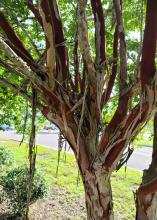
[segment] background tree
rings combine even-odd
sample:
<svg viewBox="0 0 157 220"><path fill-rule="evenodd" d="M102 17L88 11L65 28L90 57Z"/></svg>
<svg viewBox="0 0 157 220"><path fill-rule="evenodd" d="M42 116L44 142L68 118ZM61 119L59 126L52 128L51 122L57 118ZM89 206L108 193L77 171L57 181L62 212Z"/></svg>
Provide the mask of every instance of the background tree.
<svg viewBox="0 0 157 220"><path fill-rule="evenodd" d="M157 31L157 2L154 0L148 0L146 8L147 12L143 42L142 53L136 51L137 62L134 65L128 58L126 43L126 37L124 29L125 17L123 15L128 9L122 1L118 0L108 1L92 0L88 3L86 0L72 1L59 1L41 0L38 5L38 1L27 0L27 6L23 0L19 3L12 1L1 4L0 22L1 30L0 44L1 56L1 66L3 70L0 75L0 81L30 101L32 100L32 93L31 86L36 92L38 97L37 106L45 117L58 126L69 143L76 157L84 185L88 219L113 219L112 202L112 196L110 182L110 177L112 173L116 168L124 151L127 147L129 142L132 141L141 128L149 118L152 112L156 107L156 75L155 62ZM112 91L116 91L117 100L117 104L110 120L104 120L104 112L107 105L110 105L111 95ZM130 30L135 30L135 24L130 26ZM115 29L113 37L111 35L114 27ZM129 5L136 4L133 0ZM16 10L11 10L12 6L14 9L17 4ZM145 6L140 12L145 10ZM68 11L69 16L65 16ZM63 24L61 18L63 18Z"/></svg>

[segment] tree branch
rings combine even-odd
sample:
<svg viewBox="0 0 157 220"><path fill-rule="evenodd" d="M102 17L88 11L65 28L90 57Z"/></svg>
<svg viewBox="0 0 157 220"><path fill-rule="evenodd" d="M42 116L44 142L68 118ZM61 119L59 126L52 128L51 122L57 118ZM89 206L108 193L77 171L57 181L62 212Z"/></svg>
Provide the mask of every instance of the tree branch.
<svg viewBox="0 0 157 220"><path fill-rule="evenodd" d="M113 58L117 59L116 60L112 65L112 71L108 84L107 88L104 92L102 96L101 105L101 110L106 103L107 103L110 98L110 97L114 84L117 72L117 67L118 51L118 27L117 25L115 31L114 36L113 51Z"/></svg>
<svg viewBox="0 0 157 220"><path fill-rule="evenodd" d="M61 64L61 65L59 68L62 72L63 81L67 79L70 79L69 68L69 62L68 51L66 45L66 40L64 36L63 30L62 23L58 7L57 2L56 0L50 1L52 0L48 0L50 8L50 10L53 22L54 28L55 39L56 49L57 55ZM59 70L56 71L58 71L58 75L60 75ZM65 82L64 85L66 88Z"/></svg>
<svg viewBox="0 0 157 220"><path fill-rule="evenodd" d="M1 3L7 12L9 14L10 14L18 26L19 27L20 27L22 31L23 31L25 35L29 40L34 49L39 57L40 57L40 54L37 48L37 47L31 37L27 31L18 19L11 9L7 7L2 3Z"/></svg>
<svg viewBox="0 0 157 220"><path fill-rule="evenodd" d="M90 50L91 50L89 42L88 31L86 16L86 11L85 13L86 7L86 0L79 0L78 7L78 36L80 48L82 53L83 59L85 63L86 69L87 74L93 79L95 79L95 70L92 59Z"/></svg>
<svg viewBox="0 0 157 220"><path fill-rule="evenodd" d="M70 80L69 66L69 62L68 53L66 46L66 41L64 37L63 29L61 20L56 0L52 1L48 0L42 0L40 5L44 28L46 36L47 42L47 62L49 66L56 62L56 79L63 84L64 87L67 87L67 83L65 83L65 80ZM50 68L53 69L53 67ZM72 83L71 80L70 83Z"/></svg>
<svg viewBox="0 0 157 220"><path fill-rule="evenodd" d="M78 40L77 31L76 34L74 44L73 54L74 60L74 65L75 79L75 91L78 92L79 86L78 88L79 84L79 76L80 78L79 73L79 65L78 50Z"/></svg>
<svg viewBox="0 0 157 220"><path fill-rule="evenodd" d="M18 87L20 86L18 86L14 84L13 84L4 78L0 76L0 83L1 83L7 87L9 88L16 93L18 93L19 94L27 100L31 102L32 100L31 95L30 97L27 93L26 95L26 91L24 91L20 88Z"/></svg>
<svg viewBox="0 0 157 220"><path fill-rule="evenodd" d="M46 42L47 60L47 66L49 70L49 78L50 78L49 82L52 89L54 90L55 84L55 79L54 81L55 76L56 66L56 62L55 45L55 39L54 28L52 16L50 9L49 0L41 0L40 7L40 12L43 24L43 26L45 34Z"/></svg>
<svg viewBox="0 0 157 220"><path fill-rule="evenodd" d="M27 0L27 5L29 8L33 13L35 17L38 21L43 28L43 24L42 19L38 10L34 5L33 2L33 0Z"/></svg>
<svg viewBox="0 0 157 220"><path fill-rule="evenodd" d="M124 28L122 12L122 6L120 0L112 0L114 1L114 5L115 9L117 22L118 28L119 37L120 41L120 93L123 92L123 89L126 89L127 85L127 66L126 49L126 44Z"/></svg>
<svg viewBox="0 0 157 220"><path fill-rule="evenodd" d="M3 14L0 11L0 27L2 28L6 35L9 40L10 40L11 44L9 44L10 46L17 54L19 56L30 66L34 66L35 64L35 63L31 55L30 54L25 48L23 44L16 34L15 33L14 31L7 21ZM14 47L11 46L14 45Z"/></svg>
<svg viewBox="0 0 157 220"><path fill-rule="evenodd" d="M120 93L118 105L117 109L109 124L105 130L104 131L100 144L100 152L103 152L107 144L111 137L127 115L128 107L129 102L132 95L132 90L131 86L129 89L127 82L127 67L126 50L126 46L124 28L122 14L122 6L120 0L114 0L114 4L116 13L117 22L118 30L118 34L120 41L120 83L119 81L120 87Z"/></svg>
<svg viewBox="0 0 157 220"><path fill-rule="evenodd" d="M12 72L10 73L15 73L16 75L21 77L22 78L25 76L19 72L14 68L13 67L2 60L0 58L0 66L6 70L7 71Z"/></svg>
<svg viewBox="0 0 157 220"><path fill-rule="evenodd" d="M100 64L106 60L105 49L105 26L104 15L101 0L91 0L91 3L94 16L95 34L95 39L96 57L96 63L99 64Z"/></svg>
<svg viewBox="0 0 157 220"><path fill-rule="evenodd" d="M38 77L37 77L36 73L33 72L21 58L17 56L13 50L6 44L4 40L0 37L0 49L5 52L6 56L14 63L17 65L23 75L25 75L33 84L36 88L38 88L39 91L41 91L41 88L39 87L43 87L45 86L43 81Z"/></svg>
<svg viewBox="0 0 157 220"><path fill-rule="evenodd" d="M142 89L144 89L145 85L149 83L153 78L155 75L156 70L155 65L156 44L157 42L157 1L153 0L148 0L147 3L146 22L144 34L143 46L142 51L141 71L141 79Z"/></svg>
<svg viewBox="0 0 157 220"><path fill-rule="evenodd" d="M141 185L137 192L138 197L139 196L143 196L154 193L157 191L157 178L156 178L151 181L143 185Z"/></svg>

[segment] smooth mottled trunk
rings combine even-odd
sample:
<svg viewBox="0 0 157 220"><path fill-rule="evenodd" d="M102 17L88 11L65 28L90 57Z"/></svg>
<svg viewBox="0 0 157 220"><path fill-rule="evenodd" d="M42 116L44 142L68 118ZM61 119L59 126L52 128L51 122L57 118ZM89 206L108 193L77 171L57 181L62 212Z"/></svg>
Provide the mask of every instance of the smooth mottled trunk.
<svg viewBox="0 0 157 220"><path fill-rule="evenodd" d="M105 170L101 169L97 169L97 170L90 171L86 171L86 173L83 178L84 185L85 191L85 199L87 211L87 219L90 220L112 220L114 219L113 215L112 204L112 195L110 181L110 176Z"/></svg>
<svg viewBox="0 0 157 220"><path fill-rule="evenodd" d="M152 160L148 170L145 170L143 174L142 184L141 185L138 190L136 196L136 220L157 220L157 186L156 182L157 176L157 114L156 112L154 119L154 130L153 149ZM144 189L141 190L141 189L144 185Z"/></svg>
<svg viewBox="0 0 157 220"><path fill-rule="evenodd" d="M136 220L157 220L157 193L153 194L151 194L140 196L137 197L137 207Z"/></svg>

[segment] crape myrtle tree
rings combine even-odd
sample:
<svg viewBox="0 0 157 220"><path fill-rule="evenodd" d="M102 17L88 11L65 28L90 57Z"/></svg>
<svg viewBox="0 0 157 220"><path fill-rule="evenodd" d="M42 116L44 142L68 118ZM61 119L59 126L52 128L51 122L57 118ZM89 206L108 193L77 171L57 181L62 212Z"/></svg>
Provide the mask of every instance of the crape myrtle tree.
<svg viewBox="0 0 157 220"><path fill-rule="evenodd" d="M26 2L10 1L10 10L6 9L7 2L1 3L0 24L1 29L0 46L1 53L0 58L0 64L3 70L0 73L0 82L30 101L36 96L36 105L47 119L57 125L69 143L75 155L83 181L85 192L85 196L87 211L87 218L97 220L101 219L108 220L114 219L112 207L112 195L110 181L111 174L116 168L119 163L124 151L148 119L156 106L156 71L155 64L157 29L157 0L147 0L145 7L146 11L145 27L143 38L142 48L139 52L137 61L131 69L137 70L130 74L124 27L125 20L123 14L125 10L124 2L119 0L108 1L94 0L88 1L84 0L72 1L40 0L40 2L29 0ZM108 122L104 124L104 110L109 110L108 104L112 98L112 94L116 91L118 98L116 109ZM113 36L109 35L108 24L109 19L113 22L112 26L115 30ZM68 10L72 7L73 9L70 15L64 16L63 10ZM68 38L68 31L69 25L74 35ZM132 3L138 6L140 1L133 1ZM69 23L67 26L66 17ZM15 10L11 10L13 6ZM111 56L111 49L113 52Z"/></svg>

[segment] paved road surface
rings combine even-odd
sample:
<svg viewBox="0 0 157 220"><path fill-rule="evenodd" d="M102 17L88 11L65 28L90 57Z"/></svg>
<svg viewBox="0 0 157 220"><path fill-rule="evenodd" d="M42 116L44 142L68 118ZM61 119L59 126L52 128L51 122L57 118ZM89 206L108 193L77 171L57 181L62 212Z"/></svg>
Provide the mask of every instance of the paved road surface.
<svg viewBox="0 0 157 220"><path fill-rule="evenodd" d="M45 146L48 147L52 147L56 149L57 149L58 139L58 134L55 133L41 132L37 135L36 140L36 144L39 145ZM19 141L21 141L22 137L22 135L17 134L13 131L4 131L6 132L0 131L0 138L4 138L11 139Z"/></svg>
<svg viewBox="0 0 157 220"><path fill-rule="evenodd" d="M128 164L128 167L139 170L143 170L148 168L151 161L152 152L152 148L150 147L142 147L142 148L134 150L133 154L132 155L127 164Z"/></svg>
<svg viewBox="0 0 157 220"><path fill-rule="evenodd" d="M140 149L136 149L133 154L129 160L127 164L127 166L134 169L141 170L148 168L149 165L151 160L152 149L149 147L144 147ZM37 136L37 137L36 141L37 145L43 145L41 146L51 147L57 149L58 139L58 134L44 132L40 132ZM12 131L2 132L0 130L0 138L6 138L20 141L22 137L23 136L19 135Z"/></svg>

